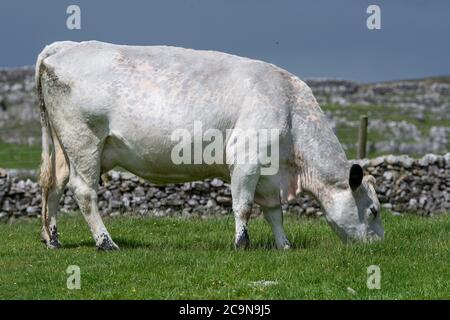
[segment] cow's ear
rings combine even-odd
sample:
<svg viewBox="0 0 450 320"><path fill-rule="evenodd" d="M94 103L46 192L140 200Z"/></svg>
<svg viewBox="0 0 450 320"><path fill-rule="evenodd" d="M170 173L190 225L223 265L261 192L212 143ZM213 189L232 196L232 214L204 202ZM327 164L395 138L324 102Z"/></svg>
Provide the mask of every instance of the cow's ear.
<svg viewBox="0 0 450 320"><path fill-rule="evenodd" d="M351 188L352 191L354 191L361 185L363 178L363 170L361 166L357 164L353 164L351 167L349 177L349 184Z"/></svg>

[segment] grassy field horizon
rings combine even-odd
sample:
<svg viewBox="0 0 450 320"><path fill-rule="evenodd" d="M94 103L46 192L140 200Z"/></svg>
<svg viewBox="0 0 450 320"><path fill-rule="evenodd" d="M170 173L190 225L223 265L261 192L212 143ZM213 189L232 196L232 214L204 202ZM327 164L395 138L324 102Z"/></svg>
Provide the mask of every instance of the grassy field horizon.
<svg viewBox="0 0 450 320"><path fill-rule="evenodd" d="M122 217L105 218L106 224L121 250L116 252L97 252L87 226L80 214L62 215L59 221L59 232L64 248L60 250L46 250L39 241L40 223L38 219L23 220L9 224L0 224L0 233L3 237L0 247L0 299L450 299L450 214L445 214L428 218L407 215L394 216L384 210L383 217L386 234L386 240L378 243L343 245L324 220L287 215L285 221L286 231L293 245L290 251L276 251L270 228L262 218L252 219L250 223L251 248L246 251L234 251L233 246L234 219L230 216L204 219ZM69 290L66 285L68 276L67 268L72 265L79 266L81 273L81 289ZM379 266L381 273L381 288L372 290L367 287L367 268L372 265Z"/></svg>

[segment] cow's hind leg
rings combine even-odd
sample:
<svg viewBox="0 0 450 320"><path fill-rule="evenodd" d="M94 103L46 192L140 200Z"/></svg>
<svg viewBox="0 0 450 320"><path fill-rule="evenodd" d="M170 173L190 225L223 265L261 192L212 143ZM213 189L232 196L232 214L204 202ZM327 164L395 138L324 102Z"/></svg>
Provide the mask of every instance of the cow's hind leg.
<svg viewBox="0 0 450 320"><path fill-rule="evenodd" d="M82 214L87 222L97 247L100 250L112 250L119 248L112 240L103 222L99 212L97 201L97 192L99 183L102 151L105 138L102 138L104 129L101 125L97 127L98 132L94 132L82 123L78 123L78 127L74 128L69 124L65 125L61 131L60 138L66 152L69 161L70 169L70 177L68 185L72 192Z"/></svg>
<svg viewBox="0 0 450 320"><path fill-rule="evenodd" d="M98 209L97 200L98 179L98 175L94 175L97 177L88 177L75 170L71 170L70 181L70 187L74 194L75 198L84 217L89 226L91 232L97 247L100 250L111 250L118 249L118 247L113 241L103 222Z"/></svg>
<svg viewBox="0 0 450 320"><path fill-rule="evenodd" d="M57 138L55 138L55 178L47 190L43 192L43 203L42 220L43 224L41 234L41 239L49 249L56 249L61 247L58 237L56 222L57 213L59 202L69 177L69 166L65 155L59 143Z"/></svg>
<svg viewBox="0 0 450 320"><path fill-rule="evenodd" d="M74 165L72 169L72 162L71 164L70 179L69 186L74 194L75 198L84 217L89 226L91 232L97 247L100 250L114 250L119 248L113 241L103 222L98 209L97 198L97 194L99 179L99 173L100 169L97 162L95 169L89 170L85 167L81 170L77 170L78 166Z"/></svg>
<svg viewBox="0 0 450 320"><path fill-rule="evenodd" d="M246 165L242 165L240 166L236 166L231 176L232 205L235 218L235 245L236 249L245 249L249 247L250 243L248 231L248 221L250 217L253 203L255 190L259 177L259 168Z"/></svg>

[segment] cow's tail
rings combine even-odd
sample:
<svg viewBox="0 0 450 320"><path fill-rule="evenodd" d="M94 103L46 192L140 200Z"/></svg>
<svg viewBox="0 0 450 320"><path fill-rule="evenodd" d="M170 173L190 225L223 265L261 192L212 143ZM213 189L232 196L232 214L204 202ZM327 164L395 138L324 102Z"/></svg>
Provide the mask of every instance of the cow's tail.
<svg viewBox="0 0 450 320"><path fill-rule="evenodd" d="M48 235L50 235L49 224L48 205L47 207L49 191L55 182L55 152L54 144L50 122L48 116L42 91L41 79L44 72L45 67L43 60L50 55L46 48L37 58L35 78L37 98L40 110L40 117L42 132L42 147L41 162L39 180L42 190L42 211L41 211L43 226L46 230Z"/></svg>

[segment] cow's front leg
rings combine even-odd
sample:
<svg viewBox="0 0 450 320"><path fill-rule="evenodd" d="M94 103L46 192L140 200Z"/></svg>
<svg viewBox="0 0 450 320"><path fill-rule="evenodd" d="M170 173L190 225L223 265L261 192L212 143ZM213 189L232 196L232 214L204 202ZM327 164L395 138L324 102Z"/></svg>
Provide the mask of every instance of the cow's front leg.
<svg viewBox="0 0 450 320"><path fill-rule="evenodd" d="M276 245L278 249L290 249L290 243L285 234L283 226L283 214L280 205L273 207L262 207L263 213L265 218L271 226L272 231L275 238Z"/></svg>
<svg viewBox="0 0 450 320"><path fill-rule="evenodd" d="M250 217L253 203L255 190L259 177L259 170L245 166L241 166L234 169L231 178L231 188L233 204L233 210L235 218L235 245L236 249L245 249L249 247L250 243L248 228L248 221Z"/></svg>
<svg viewBox="0 0 450 320"><path fill-rule="evenodd" d="M248 230L248 221L250 217L252 206L247 204L243 206L237 205L233 205L233 209L235 218L235 249L246 249L250 246L250 242Z"/></svg>

